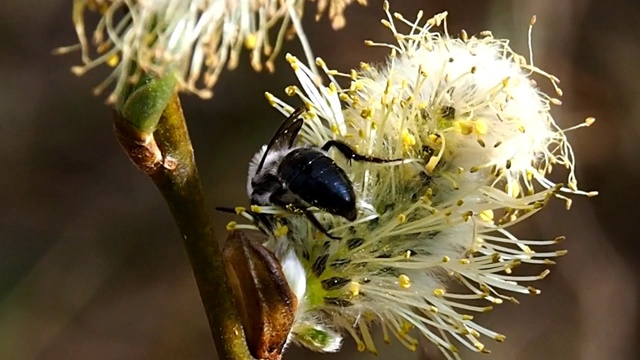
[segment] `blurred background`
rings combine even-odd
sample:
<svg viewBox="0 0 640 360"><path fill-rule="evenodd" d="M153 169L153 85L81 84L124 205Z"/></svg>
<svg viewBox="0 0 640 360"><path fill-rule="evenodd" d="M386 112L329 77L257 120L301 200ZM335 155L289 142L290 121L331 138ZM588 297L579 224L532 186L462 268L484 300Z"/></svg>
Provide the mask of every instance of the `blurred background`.
<svg viewBox="0 0 640 360"><path fill-rule="evenodd" d="M157 189L127 159L114 139L109 109L90 90L105 77L107 69L97 69L78 79L68 69L81 61L78 53L57 57L51 55L52 48L77 42L71 21L72 1L3 1L0 5L0 146L0 276L0 359L208 359L216 357L205 316L179 234ZM564 106L555 109L555 118L565 128L594 115L598 120L593 127L569 133L576 154L578 180L582 189L600 191L598 198L575 198L571 212L558 200L514 232L530 238L552 238L564 234L569 239L560 245L569 250L546 280L534 284L543 291L538 297L519 297L521 305L505 304L478 318L482 324L508 336L504 344L487 343L493 355L465 354L464 359L639 359L638 238L636 225L640 195L637 184L640 179L640 22L640 3L634 0L513 0L477 1L449 0L409 1L391 1L392 9L412 18L420 8L428 15L448 9L450 33L465 29L471 34L490 28L497 37L511 38L514 49L526 55L527 25L532 14L538 15L533 40L536 65L562 78ZM264 101L264 90L279 95L295 80L286 62L277 62L277 75L251 72L247 54L236 71L223 73L211 101L184 95L183 102L210 207L246 204L246 166L253 153L268 140L283 118ZM367 8L352 4L346 11L347 26L335 33L326 18L313 21L314 3L307 7L306 30L316 55L322 56L333 69L348 70L362 61L383 61L386 51L363 46L363 39L391 41L390 33L378 23L383 14L380 1L372 0ZM332 355L318 355L292 346L284 359L371 359L372 354L359 354L349 339L341 353ZM440 359L438 351L427 345L423 354L410 353L397 344L388 347L379 341L380 359ZM226 236L224 226L232 217L215 213L216 231L222 241ZM290 40L283 51L303 56L298 43Z"/></svg>

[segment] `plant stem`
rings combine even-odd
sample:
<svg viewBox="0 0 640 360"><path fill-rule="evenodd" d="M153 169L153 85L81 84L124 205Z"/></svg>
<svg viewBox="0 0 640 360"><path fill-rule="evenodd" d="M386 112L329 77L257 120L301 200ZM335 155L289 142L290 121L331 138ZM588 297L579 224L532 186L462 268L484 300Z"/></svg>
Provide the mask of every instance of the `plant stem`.
<svg viewBox="0 0 640 360"><path fill-rule="evenodd" d="M217 350L219 359L230 360L251 359L247 349L240 317L236 309L219 248L213 229L212 220L205 206L202 188L188 131L178 96L174 94L164 110L155 131L152 136L142 136L128 126L126 120L116 113L115 125L119 140L134 162L140 167L139 163L134 158L146 153L156 157L155 166L146 165L141 169L149 175L162 194L180 231L196 280ZM144 150L131 151L136 146ZM157 158L158 148L161 155L161 160Z"/></svg>

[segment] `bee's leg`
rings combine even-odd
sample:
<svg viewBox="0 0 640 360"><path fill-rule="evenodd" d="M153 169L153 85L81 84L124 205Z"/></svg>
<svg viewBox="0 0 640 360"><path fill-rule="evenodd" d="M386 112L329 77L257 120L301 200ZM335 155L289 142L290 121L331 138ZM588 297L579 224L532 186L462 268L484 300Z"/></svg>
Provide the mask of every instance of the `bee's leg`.
<svg viewBox="0 0 640 360"><path fill-rule="evenodd" d="M329 140L323 145L321 149L326 152L331 148L334 147L339 151L350 161L352 160L359 161L375 163L381 163L396 162L404 160L402 159L385 159L364 155L359 154L354 151L349 145L343 142L335 140Z"/></svg>
<svg viewBox="0 0 640 360"><path fill-rule="evenodd" d="M269 216L265 214L254 212L249 210L245 210L248 214L252 216L254 220L253 221L256 226L263 233L268 236L274 234L275 224L274 220Z"/></svg>
<svg viewBox="0 0 640 360"><path fill-rule="evenodd" d="M306 209L301 209L302 212L313 225L326 236L333 240L340 240L341 238L342 237L337 237L330 234L318 220L311 211L310 211Z"/></svg>
<svg viewBox="0 0 640 360"><path fill-rule="evenodd" d="M302 213L312 224L316 228L328 237L334 240L338 240L342 238L336 237L331 235L318 220L311 211L308 210L304 205L297 203L293 203L290 198L288 199L287 193L288 191L284 188L280 188L272 193L269 200L274 204L295 213Z"/></svg>

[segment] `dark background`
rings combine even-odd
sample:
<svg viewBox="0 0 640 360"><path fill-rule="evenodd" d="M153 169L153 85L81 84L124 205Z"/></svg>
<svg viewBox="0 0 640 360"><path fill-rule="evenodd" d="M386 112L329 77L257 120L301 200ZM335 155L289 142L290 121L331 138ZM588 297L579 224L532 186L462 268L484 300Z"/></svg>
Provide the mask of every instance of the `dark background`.
<svg viewBox="0 0 640 360"><path fill-rule="evenodd" d="M51 49L76 42L71 22L71 1L3 1L0 5L0 302L0 359L205 359L216 355L179 234L162 200L150 181L132 166L114 140L109 109L90 91L106 74L104 67L77 79L69 73L70 66L80 63L79 53L53 58ZM601 191L594 199L577 198L568 213L558 200L515 231L529 238L552 238L564 233L569 254L560 260L546 280L534 284L544 292L538 297L519 297L521 305L506 304L477 318L480 323L507 335L505 344L486 343L493 352L492 356L472 354L465 359L637 359L639 337L637 235L640 167L636 166L640 152L640 24L640 5L635 0L572 0L430 1L392 1L392 9L411 19L421 7L427 16L448 9L450 33L465 29L471 34L490 28L497 37L511 38L513 47L525 55L528 18L536 13L538 21L533 33L536 64L562 78L564 105L554 111L560 126L568 127L594 115L598 120L593 127L569 133L577 158L579 184L585 189ZM246 54L238 70L223 73L211 101L184 95L183 102L210 206L245 204L246 165L254 152L268 140L282 118L264 101L264 90L282 96L284 87L296 82L286 62L279 61L276 75L250 72ZM347 70L362 61L382 61L386 51L364 47L363 39L390 40L389 32L378 23L383 16L380 1L371 0L367 8L354 4L347 10L347 28L333 33L326 18L316 24L309 12L304 23L316 54L323 57L332 68ZM380 358L417 358L415 353L379 342ZM370 354L358 354L349 338L342 352L323 359L372 358ZM318 359L322 357L293 346L284 359ZM217 234L223 239L229 215L215 214ZM284 51L303 57L296 41L287 43ZM427 358L438 359L437 351L429 348Z"/></svg>

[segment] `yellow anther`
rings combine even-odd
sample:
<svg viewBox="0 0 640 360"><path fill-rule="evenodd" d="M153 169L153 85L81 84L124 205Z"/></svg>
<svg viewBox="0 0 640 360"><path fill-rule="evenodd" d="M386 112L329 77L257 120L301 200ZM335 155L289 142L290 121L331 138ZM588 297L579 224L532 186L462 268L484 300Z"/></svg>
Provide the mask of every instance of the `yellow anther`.
<svg viewBox="0 0 640 360"><path fill-rule="evenodd" d="M527 287L528 292L532 295L538 295L542 292L540 290L533 287Z"/></svg>
<svg viewBox="0 0 640 360"><path fill-rule="evenodd" d="M592 125L596 120L594 117L587 117L585 120L585 124L588 126Z"/></svg>
<svg viewBox="0 0 640 360"><path fill-rule="evenodd" d="M464 42L468 41L468 36L467 32L463 29L462 31L461 29L460 37Z"/></svg>
<svg viewBox="0 0 640 360"><path fill-rule="evenodd" d="M470 260L468 259L461 259L460 258L459 263L463 265L467 265L470 264Z"/></svg>
<svg viewBox="0 0 640 360"><path fill-rule="evenodd" d="M287 86L285 89L285 93L289 96L294 96L296 93L296 89L298 89L294 86Z"/></svg>
<svg viewBox="0 0 640 360"><path fill-rule="evenodd" d="M547 269L543 271L539 276L540 279L544 279L550 272L550 271L551 270Z"/></svg>
<svg viewBox="0 0 640 360"><path fill-rule="evenodd" d="M400 330L402 334L405 334L412 330L414 326L410 322L406 321L403 321Z"/></svg>
<svg viewBox="0 0 640 360"><path fill-rule="evenodd" d="M325 62L322 58L318 57L316 59L316 65L322 68L326 67L326 63Z"/></svg>
<svg viewBox="0 0 640 360"><path fill-rule="evenodd" d="M401 213L397 217L397 221L401 224L405 222L406 222L406 215Z"/></svg>
<svg viewBox="0 0 640 360"><path fill-rule="evenodd" d="M494 340L495 340L499 342L503 342L506 338L506 336L501 334L497 334L494 338Z"/></svg>
<svg viewBox="0 0 640 360"><path fill-rule="evenodd" d="M120 59L118 55L116 54L112 54L114 55L109 56L107 60L106 59L106 64L111 67L114 67L118 65Z"/></svg>
<svg viewBox="0 0 640 360"><path fill-rule="evenodd" d="M488 126L485 121L481 120L475 120L473 123L474 130L476 134L481 135L485 135L488 131Z"/></svg>
<svg viewBox="0 0 640 360"><path fill-rule="evenodd" d="M447 256L443 256L442 261L442 263L446 263L450 261L450 257Z"/></svg>
<svg viewBox="0 0 640 360"><path fill-rule="evenodd" d="M445 289L441 288L437 288L439 289L434 289L433 292L434 296L440 297L444 296L446 292Z"/></svg>
<svg viewBox="0 0 640 360"><path fill-rule="evenodd" d="M355 93L356 92L361 89L361 86L359 86L359 82L357 81L352 81L350 86L349 89L350 91Z"/></svg>
<svg viewBox="0 0 640 360"><path fill-rule="evenodd" d="M255 33L249 33L251 34L247 34L244 40L244 44L247 49L252 50L256 47L257 43L257 37Z"/></svg>
<svg viewBox="0 0 640 360"><path fill-rule="evenodd" d="M290 54L286 54L285 59L291 64L293 64L297 62L298 60L296 57Z"/></svg>
<svg viewBox="0 0 640 360"><path fill-rule="evenodd" d="M474 129L472 122L464 120L457 120L459 121L454 121L453 125L454 129L455 129L463 135L468 135L472 133Z"/></svg>
<svg viewBox="0 0 640 360"><path fill-rule="evenodd" d="M334 83L330 83L328 88L329 90L329 94L333 95L334 94L337 92L337 89L335 84Z"/></svg>
<svg viewBox="0 0 640 360"><path fill-rule="evenodd" d="M399 284L401 288L406 289L410 288L411 284L411 280L407 275L403 274L400 274L398 278Z"/></svg>
<svg viewBox="0 0 640 360"><path fill-rule="evenodd" d="M479 213L479 218L483 221L488 223L492 223L494 218L494 214L492 210L490 209L486 210L485 210Z"/></svg>
<svg viewBox="0 0 640 360"><path fill-rule="evenodd" d="M362 110L361 111L360 113L361 117L362 117L368 120L369 120L372 118L373 114L373 112L371 108L366 108Z"/></svg>
<svg viewBox="0 0 640 360"><path fill-rule="evenodd" d="M241 214L246 211L246 208L241 206L237 206L239 207L235 207L235 209L234 209L236 213L237 214Z"/></svg>
<svg viewBox="0 0 640 360"><path fill-rule="evenodd" d="M403 255L403 256L405 259L409 259L410 258L412 254L411 250L407 250Z"/></svg>
<svg viewBox="0 0 640 360"><path fill-rule="evenodd" d="M228 231L232 231L236 228L237 224L235 221L233 221L229 222L226 226L226 230Z"/></svg>
<svg viewBox="0 0 640 360"><path fill-rule="evenodd" d="M411 134L408 130L409 129L403 129L402 134L402 142L405 149L407 149L415 145L416 144L416 140L415 136Z"/></svg>
<svg viewBox="0 0 640 360"><path fill-rule="evenodd" d="M261 211L261 207L257 205L251 205L251 207L250 208L252 212L256 213L260 213Z"/></svg>

